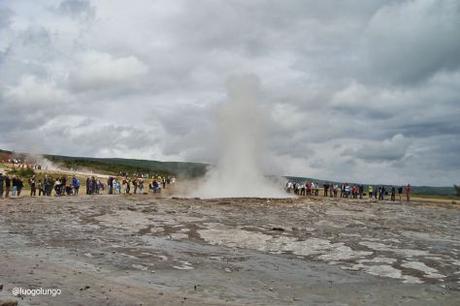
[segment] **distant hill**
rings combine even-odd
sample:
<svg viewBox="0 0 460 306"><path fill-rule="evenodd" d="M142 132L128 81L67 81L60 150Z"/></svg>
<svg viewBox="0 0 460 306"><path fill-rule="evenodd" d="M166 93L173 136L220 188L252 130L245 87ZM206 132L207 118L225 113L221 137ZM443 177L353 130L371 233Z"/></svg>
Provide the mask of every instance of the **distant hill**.
<svg viewBox="0 0 460 306"><path fill-rule="evenodd" d="M128 159L118 158L97 158L75 157L52 155L45 155L43 156L53 162L62 164L67 168L71 168L75 169L80 168L86 168L109 172L117 175L119 172L138 173L145 173L165 175L173 175L182 177L193 178L203 176L206 172L207 164L186 162L166 162L147 160Z"/></svg>
<svg viewBox="0 0 460 306"><path fill-rule="evenodd" d="M103 173L116 175L122 172L131 174L136 173L164 175L172 175L187 178L194 178L202 176L206 173L207 165L202 163L182 162L166 162L146 160L115 158L102 158L80 157L76 157L57 155L52 155L46 154L42 156L59 166L62 166L69 169L91 169ZM4 150L0 150L0 156L10 156L12 152ZM26 153L14 153L18 158L25 159L27 155Z"/></svg>

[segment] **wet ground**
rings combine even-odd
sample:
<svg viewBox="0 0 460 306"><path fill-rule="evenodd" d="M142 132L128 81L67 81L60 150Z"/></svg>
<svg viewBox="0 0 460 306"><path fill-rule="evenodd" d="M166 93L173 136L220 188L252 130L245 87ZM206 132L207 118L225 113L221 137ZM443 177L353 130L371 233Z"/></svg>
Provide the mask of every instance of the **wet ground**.
<svg viewBox="0 0 460 306"><path fill-rule="evenodd" d="M3 286L0 299L12 298L11 291L14 287L31 288L59 288L63 292L58 296L18 296L19 305L319 305L460 305L460 209L459 205L381 203L333 199L194 199L155 198L150 195L133 196L104 196L0 200L0 282Z"/></svg>

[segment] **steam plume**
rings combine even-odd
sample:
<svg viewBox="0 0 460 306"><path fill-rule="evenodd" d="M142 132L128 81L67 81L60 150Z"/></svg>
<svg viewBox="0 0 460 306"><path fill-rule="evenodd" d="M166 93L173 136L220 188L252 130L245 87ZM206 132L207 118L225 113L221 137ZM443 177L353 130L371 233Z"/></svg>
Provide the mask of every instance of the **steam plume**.
<svg viewBox="0 0 460 306"><path fill-rule="evenodd" d="M209 171L205 182L198 191L196 195L202 197L281 197L285 196L282 189L265 177L261 166L265 155L266 123L265 111L258 104L260 93L260 82L256 75L243 75L230 78L227 83L229 101L222 106L218 114L219 148L219 157L216 167Z"/></svg>

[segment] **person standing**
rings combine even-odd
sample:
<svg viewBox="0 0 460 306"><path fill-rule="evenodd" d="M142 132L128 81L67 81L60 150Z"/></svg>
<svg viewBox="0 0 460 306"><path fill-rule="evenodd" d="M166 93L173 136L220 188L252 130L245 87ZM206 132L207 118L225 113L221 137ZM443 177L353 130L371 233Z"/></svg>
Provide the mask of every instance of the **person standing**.
<svg viewBox="0 0 460 306"><path fill-rule="evenodd" d="M113 194L118 194L118 184L117 179L118 178L114 177L112 182L113 190Z"/></svg>
<svg viewBox="0 0 460 306"><path fill-rule="evenodd" d="M42 180L39 180L37 186L39 193L39 197L43 195L45 195L44 192Z"/></svg>
<svg viewBox="0 0 460 306"><path fill-rule="evenodd" d="M383 186L380 186L379 199L380 200L384 201L385 199L385 192L386 194L385 186L381 185Z"/></svg>
<svg viewBox="0 0 460 306"><path fill-rule="evenodd" d="M405 190L406 198L407 202L410 202L411 186L410 184L407 184L406 188L405 186Z"/></svg>
<svg viewBox="0 0 460 306"><path fill-rule="evenodd" d="M113 194L113 188L114 178L111 176L110 176L107 181L108 189L108 194Z"/></svg>
<svg viewBox="0 0 460 306"><path fill-rule="evenodd" d="M76 177L74 176L72 180L73 193L75 196L79 194L80 182L80 180Z"/></svg>
<svg viewBox="0 0 460 306"><path fill-rule="evenodd" d="M3 196L3 192L4 178L3 173L0 172L0 198L4 197Z"/></svg>
<svg viewBox="0 0 460 306"><path fill-rule="evenodd" d="M306 187L307 185L306 194L309 196L313 195L312 194L312 182L307 182L307 183Z"/></svg>
<svg viewBox="0 0 460 306"><path fill-rule="evenodd" d="M136 194L138 189L138 179L136 178L134 178L132 182L133 186L133 194Z"/></svg>
<svg viewBox="0 0 460 306"><path fill-rule="evenodd" d="M97 194L98 192L98 186L97 181L94 175L93 177L92 175L90 185L91 186L90 189L90 194Z"/></svg>
<svg viewBox="0 0 460 306"><path fill-rule="evenodd" d="M123 189L124 189L124 193L126 194L128 193L127 191L128 189L127 184L128 186L128 181L127 177L124 177L122 181Z"/></svg>
<svg viewBox="0 0 460 306"><path fill-rule="evenodd" d="M61 178L57 178L57 179L54 184L54 189L57 197L61 196L61 187L62 183L60 179Z"/></svg>
<svg viewBox="0 0 460 306"><path fill-rule="evenodd" d="M19 197L21 193L22 189L24 185L22 179L18 178L17 187L17 196Z"/></svg>
<svg viewBox="0 0 460 306"><path fill-rule="evenodd" d="M126 177L123 183L124 187L125 191L124 189L125 194L130 194L130 183L131 183L129 178L127 177Z"/></svg>
<svg viewBox="0 0 460 306"><path fill-rule="evenodd" d="M44 180L43 184L44 192L44 196L51 196L52 186L53 184L50 177L47 175L46 174Z"/></svg>
<svg viewBox="0 0 460 306"><path fill-rule="evenodd" d="M402 200L403 186L399 186L398 189L398 193L400 203Z"/></svg>
<svg viewBox="0 0 460 306"><path fill-rule="evenodd" d="M96 176L92 176L90 179L90 193L91 195L96 194L98 190L97 189L97 181L95 177Z"/></svg>
<svg viewBox="0 0 460 306"><path fill-rule="evenodd" d="M154 193L161 192L161 188L160 185L157 180L155 180L152 182L153 190Z"/></svg>
<svg viewBox="0 0 460 306"><path fill-rule="evenodd" d="M395 202L393 201L395 201L396 189L393 185L391 188L391 201Z"/></svg>
<svg viewBox="0 0 460 306"><path fill-rule="evenodd" d="M67 178L66 176L62 176L61 181L62 185L61 183L61 195L65 195L66 193L67 182Z"/></svg>
<svg viewBox="0 0 460 306"><path fill-rule="evenodd" d="M7 174L4 179L5 183L5 198L8 198L9 196L11 185L11 180Z"/></svg>
<svg viewBox="0 0 460 306"><path fill-rule="evenodd" d="M17 196L18 186L18 180L16 176L14 175L13 174L12 183L12 196L15 197Z"/></svg>
<svg viewBox="0 0 460 306"><path fill-rule="evenodd" d="M143 194L144 190L144 181L142 177L140 177L138 183L138 188L140 193Z"/></svg>
<svg viewBox="0 0 460 306"><path fill-rule="evenodd" d="M31 189L30 194L30 196L36 196L36 178L34 174L29 180L29 184Z"/></svg>
<svg viewBox="0 0 460 306"><path fill-rule="evenodd" d="M347 183L345 185L345 198L347 198L351 197L352 187L352 186Z"/></svg>
<svg viewBox="0 0 460 306"><path fill-rule="evenodd" d="M120 194L121 194L121 185L120 180L118 180L116 181L117 185L116 183L117 189L117 193Z"/></svg>
<svg viewBox="0 0 460 306"><path fill-rule="evenodd" d="M77 193L74 195L79 195L79 190L81 186L81 182L79 178L77 178L76 181L76 185L77 187L75 191Z"/></svg>
<svg viewBox="0 0 460 306"><path fill-rule="evenodd" d="M91 182L90 177L87 177L86 182L86 194L89 195L90 193L90 184Z"/></svg>

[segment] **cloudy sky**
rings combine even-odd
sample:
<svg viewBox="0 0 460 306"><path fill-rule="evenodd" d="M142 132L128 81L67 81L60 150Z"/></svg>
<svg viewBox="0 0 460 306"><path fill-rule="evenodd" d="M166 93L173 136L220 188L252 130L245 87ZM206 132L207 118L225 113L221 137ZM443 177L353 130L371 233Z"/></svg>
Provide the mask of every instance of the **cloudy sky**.
<svg viewBox="0 0 460 306"><path fill-rule="evenodd" d="M267 157L271 170L280 174L301 175L330 179L377 183L447 185L460 182L460 2L456 0L335 0L265 0L194 1L110 0L0 0L0 148L71 155L213 162L216 158L213 147L216 108L227 100L226 81L231 76L250 73L258 77L261 84L261 104L269 116Z"/></svg>

